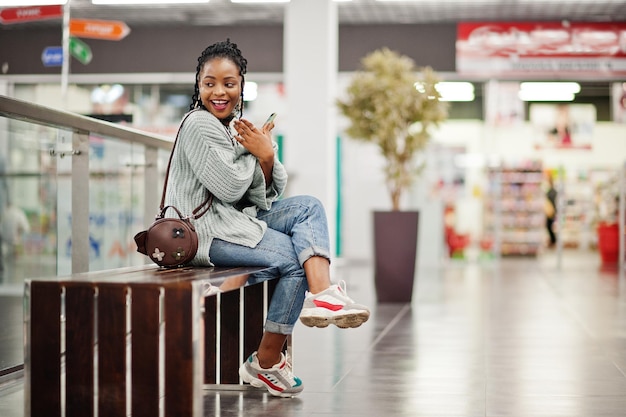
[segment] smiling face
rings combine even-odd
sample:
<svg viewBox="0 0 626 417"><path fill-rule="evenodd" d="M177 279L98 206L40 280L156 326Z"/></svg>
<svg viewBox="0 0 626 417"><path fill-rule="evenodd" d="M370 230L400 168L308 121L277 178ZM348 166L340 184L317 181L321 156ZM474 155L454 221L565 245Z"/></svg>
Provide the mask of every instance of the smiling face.
<svg viewBox="0 0 626 417"><path fill-rule="evenodd" d="M228 123L234 115L235 110L241 98L242 88L242 80L239 67L230 59L218 57L210 60L205 63L199 75L198 84L200 98L205 108L224 123Z"/></svg>

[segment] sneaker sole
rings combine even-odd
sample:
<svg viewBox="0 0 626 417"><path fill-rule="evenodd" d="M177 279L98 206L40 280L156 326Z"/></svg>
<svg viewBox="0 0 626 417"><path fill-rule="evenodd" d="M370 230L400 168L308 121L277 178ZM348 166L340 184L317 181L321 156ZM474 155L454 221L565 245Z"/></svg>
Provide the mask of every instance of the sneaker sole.
<svg viewBox="0 0 626 417"><path fill-rule="evenodd" d="M300 320L306 327L313 327L324 328L332 324L333 324L340 328L357 328L369 319L369 313L362 312L358 313L338 316L334 317L332 316L328 317L314 316L301 316Z"/></svg>
<svg viewBox="0 0 626 417"><path fill-rule="evenodd" d="M294 397L300 394L300 392L294 393L287 393L275 390L270 387L258 379L248 373L248 372L243 365L239 370L239 374L243 381L244 382L249 384L254 387L267 390L271 394L276 397L289 398Z"/></svg>

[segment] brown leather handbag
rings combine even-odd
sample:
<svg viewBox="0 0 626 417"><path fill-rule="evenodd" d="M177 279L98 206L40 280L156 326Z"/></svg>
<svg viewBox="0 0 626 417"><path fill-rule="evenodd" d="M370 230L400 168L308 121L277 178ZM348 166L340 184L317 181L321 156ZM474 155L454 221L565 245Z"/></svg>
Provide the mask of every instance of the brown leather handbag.
<svg viewBox="0 0 626 417"><path fill-rule="evenodd" d="M134 237L137 247L137 251L147 256L155 263L161 267L170 268L182 267L191 262L197 253L198 245L198 235L191 221L198 219L209 210L213 198L212 194L192 212L191 216L184 216L175 206L164 206L170 167L180 128L170 155L164 182L160 206L160 210L155 219L148 229L137 233ZM169 218L165 216L167 209L173 210L178 217ZM185 121L190 112L186 115L181 124Z"/></svg>

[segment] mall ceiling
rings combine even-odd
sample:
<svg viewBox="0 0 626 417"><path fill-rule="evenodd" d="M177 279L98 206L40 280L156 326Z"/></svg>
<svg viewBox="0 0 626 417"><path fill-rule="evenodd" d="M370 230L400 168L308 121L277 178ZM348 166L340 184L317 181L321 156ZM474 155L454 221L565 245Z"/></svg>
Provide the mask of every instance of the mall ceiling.
<svg viewBox="0 0 626 417"><path fill-rule="evenodd" d="M626 0L429 0L382 2L374 0L353 0L338 3L339 24L374 24L453 23L461 21L544 21L553 20L619 22L626 22ZM286 7L286 3L246 4L236 4L226 0L212 0L207 4L197 5L189 4L138 6L91 5L91 0L70 0L70 13L73 18L112 20L122 20L130 26L161 26L193 25L202 26L276 24L283 22ZM40 25L52 24L52 21L42 21L28 25ZM10 29L9 25L0 26L0 29Z"/></svg>

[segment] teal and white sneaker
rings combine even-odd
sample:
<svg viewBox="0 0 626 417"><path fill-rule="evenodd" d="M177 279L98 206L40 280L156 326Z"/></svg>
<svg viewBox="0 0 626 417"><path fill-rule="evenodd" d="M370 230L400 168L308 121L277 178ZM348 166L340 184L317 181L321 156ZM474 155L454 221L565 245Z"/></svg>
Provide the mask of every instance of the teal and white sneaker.
<svg viewBox="0 0 626 417"><path fill-rule="evenodd" d="M239 367L239 373L243 381L250 384L255 387L267 389L271 395L282 397L293 397L301 393L304 387L301 380L292 373L291 366L288 362L284 354L281 353L281 361L268 370L260 367L257 357L257 352L255 352Z"/></svg>
<svg viewBox="0 0 626 417"><path fill-rule="evenodd" d="M299 320L305 325L309 327L327 327L330 323L342 328L351 328L358 327L369 319L370 313L369 309L363 305L357 304L346 294L345 282L341 281L338 285L332 285L325 290L316 294L307 293Z"/></svg>

